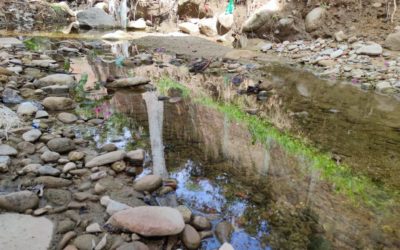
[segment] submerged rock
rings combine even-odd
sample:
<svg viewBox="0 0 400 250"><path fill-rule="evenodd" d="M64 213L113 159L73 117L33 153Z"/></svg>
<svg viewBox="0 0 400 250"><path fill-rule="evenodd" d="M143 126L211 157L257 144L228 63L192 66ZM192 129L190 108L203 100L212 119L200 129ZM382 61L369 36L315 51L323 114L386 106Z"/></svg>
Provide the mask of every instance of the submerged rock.
<svg viewBox="0 0 400 250"><path fill-rule="evenodd" d="M124 210L116 213L109 219L108 223L115 227L124 229L129 231L135 233L145 236L161 236L176 235L182 232L185 226L183 218L179 211L173 208L167 207L142 206Z"/></svg>
<svg viewBox="0 0 400 250"><path fill-rule="evenodd" d="M37 207L39 203L39 199L36 194L30 191L18 191L20 192L16 192L5 195L1 195L0 198L0 208L4 209L9 211L22 212L26 211L28 209L32 209Z"/></svg>
<svg viewBox="0 0 400 250"><path fill-rule="evenodd" d="M210 221L206 218L202 216L197 216L199 215L195 216L194 216L191 223L196 229L201 230L206 230L211 229L211 225Z"/></svg>
<svg viewBox="0 0 400 250"><path fill-rule="evenodd" d="M233 227L231 223L224 221L219 223L218 223L215 229L215 233L217 238L221 243L222 244L230 241L232 233L233 233Z"/></svg>

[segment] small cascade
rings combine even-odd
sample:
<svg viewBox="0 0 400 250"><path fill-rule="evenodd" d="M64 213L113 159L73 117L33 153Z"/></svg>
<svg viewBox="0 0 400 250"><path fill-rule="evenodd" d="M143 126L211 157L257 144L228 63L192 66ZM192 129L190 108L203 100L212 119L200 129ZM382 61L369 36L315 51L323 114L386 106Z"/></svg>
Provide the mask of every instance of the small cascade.
<svg viewBox="0 0 400 250"><path fill-rule="evenodd" d="M127 19L128 11L127 0L122 0L120 3L120 17L121 27L124 29L128 28L127 27Z"/></svg>
<svg viewBox="0 0 400 250"><path fill-rule="evenodd" d="M163 178L168 178L168 172L166 168L164 153L163 136L162 132L163 128L163 120L164 106L162 101L159 101L157 96L155 92L147 92L143 94L143 98L145 101L147 109L149 126L150 140L152 154L153 168L153 174L161 176Z"/></svg>

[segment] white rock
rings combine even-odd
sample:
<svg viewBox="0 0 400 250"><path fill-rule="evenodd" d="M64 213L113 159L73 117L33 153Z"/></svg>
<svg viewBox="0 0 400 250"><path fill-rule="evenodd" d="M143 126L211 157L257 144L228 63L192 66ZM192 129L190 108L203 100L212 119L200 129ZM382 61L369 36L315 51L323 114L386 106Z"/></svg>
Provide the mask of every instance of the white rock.
<svg viewBox="0 0 400 250"><path fill-rule="evenodd" d="M147 25L146 26L146 21L142 18L139 19L134 21L130 21L128 24L128 28L136 29L138 30L142 30L146 29Z"/></svg>

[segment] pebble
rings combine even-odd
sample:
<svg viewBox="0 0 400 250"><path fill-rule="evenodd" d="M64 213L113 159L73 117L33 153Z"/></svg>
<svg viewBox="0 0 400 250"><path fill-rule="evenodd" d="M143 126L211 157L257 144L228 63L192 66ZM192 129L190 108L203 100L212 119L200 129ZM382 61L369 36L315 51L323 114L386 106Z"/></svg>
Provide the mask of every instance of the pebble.
<svg viewBox="0 0 400 250"><path fill-rule="evenodd" d="M105 171L100 171L95 173L94 173L90 175L90 179L93 181L96 181L107 176L107 172Z"/></svg>

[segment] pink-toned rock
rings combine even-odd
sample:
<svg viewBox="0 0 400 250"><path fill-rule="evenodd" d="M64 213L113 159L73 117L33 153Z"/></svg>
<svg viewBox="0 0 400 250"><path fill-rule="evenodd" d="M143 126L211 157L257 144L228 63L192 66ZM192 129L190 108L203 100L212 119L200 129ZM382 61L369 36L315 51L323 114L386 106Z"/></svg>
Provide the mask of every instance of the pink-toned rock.
<svg viewBox="0 0 400 250"><path fill-rule="evenodd" d="M145 236L163 236L174 235L178 234L182 232L185 226L183 218L179 211L173 208L167 207L145 206L142 206L124 210L116 213L109 219L108 223L115 227L127 230L131 232L139 234Z"/></svg>

